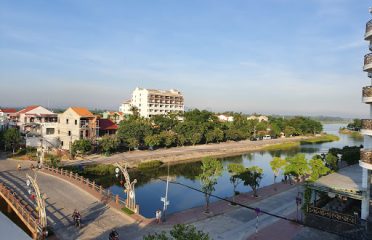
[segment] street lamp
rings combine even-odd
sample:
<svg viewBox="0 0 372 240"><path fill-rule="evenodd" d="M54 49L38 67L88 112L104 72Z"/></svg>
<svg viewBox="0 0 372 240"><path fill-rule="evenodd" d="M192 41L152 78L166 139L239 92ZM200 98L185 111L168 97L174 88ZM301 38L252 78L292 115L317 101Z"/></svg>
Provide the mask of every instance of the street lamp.
<svg viewBox="0 0 372 240"><path fill-rule="evenodd" d="M138 211L135 198L135 187L134 187L137 182L137 180L135 179L131 182L130 183L130 178L127 169L127 165L126 163L124 167L119 164L120 163L115 163L116 167L117 166L115 170L117 178L119 175L120 170L125 179L124 188L125 188L124 191L125 192L127 193L126 206L129 209L135 212L136 213L138 213Z"/></svg>

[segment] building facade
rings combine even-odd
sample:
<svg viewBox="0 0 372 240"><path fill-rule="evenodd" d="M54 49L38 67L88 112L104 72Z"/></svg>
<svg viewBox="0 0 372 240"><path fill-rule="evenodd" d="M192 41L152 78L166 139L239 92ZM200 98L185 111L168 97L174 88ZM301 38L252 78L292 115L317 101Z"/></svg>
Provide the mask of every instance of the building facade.
<svg viewBox="0 0 372 240"><path fill-rule="evenodd" d="M97 123L97 119L88 109L79 107L70 107L58 116L58 135L60 139L61 143L61 148L66 150L70 150L71 145L75 140L84 139L88 139L95 143L97 135L98 128Z"/></svg>
<svg viewBox="0 0 372 240"><path fill-rule="evenodd" d="M0 131L2 131L6 129L10 126L12 122L10 118L10 114L13 114L17 112L17 110L15 109L5 108L1 108L0 111Z"/></svg>
<svg viewBox="0 0 372 240"><path fill-rule="evenodd" d="M372 161L372 85L371 81L372 77L372 53L369 53L364 56L364 63L363 70L368 73L370 84L362 89L362 101L370 106L370 110L369 119L362 120L362 129L361 131L364 136L364 149L361 150L361 156L360 165L363 169L362 176L362 186L366 193L365 192L364 196L362 200L361 213L361 218L365 220L369 218L370 196L371 179ZM369 50L372 51L372 19L366 25L366 30L364 38L367 41L369 41Z"/></svg>
<svg viewBox="0 0 372 240"><path fill-rule="evenodd" d="M133 106L137 109L140 116L147 118L156 115L165 115L171 113L184 113L184 99L182 93L179 91L174 89L168 90L160 90L139 88L137 87L132 94L132 98L130 101L126 101L120 106L119 110L125 114L132 114Z"/></svg>
<svg viewBox="0 0 372 240"><path fill-rule="evenodd" d="M124 113L122 112L117 112L107 111L102 113L102 118L105 119L109 119L115 123L118 124L125 119Z"/></svg>

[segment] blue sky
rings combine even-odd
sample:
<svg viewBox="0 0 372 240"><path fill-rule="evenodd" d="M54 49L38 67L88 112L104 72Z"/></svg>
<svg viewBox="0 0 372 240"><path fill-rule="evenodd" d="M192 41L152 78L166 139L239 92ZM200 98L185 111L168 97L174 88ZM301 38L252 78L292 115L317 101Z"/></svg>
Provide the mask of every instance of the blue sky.
<svg viewBox="0 0 372 240"><path fill-rule="evenodd" d="M117 109L122 101L129 98L132 90L137 87L168 89L177 88L183 92L187 107L223 111L239 111L247 113L325 115L353 117L367 116L369 110L367 105L361 103L361 87L369 85L370 81L362 71L363 57L367 52L368 44L363 38L366 23L372 16L367 12L372 2L365 0L181 0L83 1L72 0L37 1L1 0L0 8L0 106L21 106L35 104L49 105L53 107L84 106L91 108Z"/></svg>

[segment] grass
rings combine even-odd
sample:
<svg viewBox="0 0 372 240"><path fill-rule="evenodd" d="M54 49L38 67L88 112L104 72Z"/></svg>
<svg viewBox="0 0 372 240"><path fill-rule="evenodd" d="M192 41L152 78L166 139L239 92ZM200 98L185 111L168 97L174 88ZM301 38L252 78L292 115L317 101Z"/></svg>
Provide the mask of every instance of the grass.
<svg viewBox="0 0 372 240"><path fill-rule="evenodd" d="M363 135L358 131L354 131L344 128L343 128L339 130L339 133L343 134L347 134L351 136L353 138L361 138L359 139L363 138Z"/></svg>
<svg viewBox="0 0 372 240"><path fill-rule="evenodd" d="M339 137L335 135L330 134L327 134L323 135L316 137L304 140L301 141L301 144L312 144L323 143L327 142L338 141L339 139Z"/></svg>
<svg viewBox="0 0 372 240"><path fill-rule="evenodd" d="M164 163L159 160L153 160L151 161L143 162L138 164L138 169L144 169L155 168L159 167Z"/></svg>
<svg viewBox="0 0 372 240"><path fill-rule="evenodd" d="M293 148L296 148L300 146L300 143L298 142L284 142L286 143L281 143L268 146L264 147L263 150L272 151L281 150L285 150Z"/></svg>
<svg viewBox="0 0 372 240"><path fill-rule="evenodd" d="M125 207L124 206L121 210L128 215L131 215L135 213L131 210Z"/></svg>

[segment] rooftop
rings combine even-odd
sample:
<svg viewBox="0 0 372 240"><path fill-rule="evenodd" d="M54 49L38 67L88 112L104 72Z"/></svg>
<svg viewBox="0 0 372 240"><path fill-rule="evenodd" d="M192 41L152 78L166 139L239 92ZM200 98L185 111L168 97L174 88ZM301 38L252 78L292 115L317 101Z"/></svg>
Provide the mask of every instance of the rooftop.
<svg viewBox="0 0 372 240"><path fill-rule="evenodd" d="M77 107L72 107L70 108L80 116L83 117L94 117L94 116L87 108Z"/></svg>
<svg viewBox="0 0 372 240"><path fill-rule="evenodd" d="M118 128L117 124L116 124L109 119L99 119L99 126L100 130L114 130L118 129Z"/></svg>

